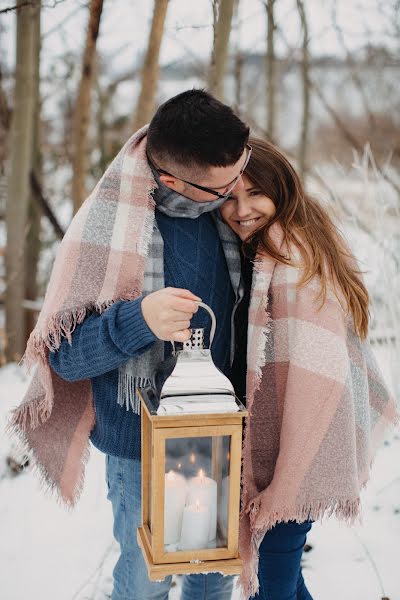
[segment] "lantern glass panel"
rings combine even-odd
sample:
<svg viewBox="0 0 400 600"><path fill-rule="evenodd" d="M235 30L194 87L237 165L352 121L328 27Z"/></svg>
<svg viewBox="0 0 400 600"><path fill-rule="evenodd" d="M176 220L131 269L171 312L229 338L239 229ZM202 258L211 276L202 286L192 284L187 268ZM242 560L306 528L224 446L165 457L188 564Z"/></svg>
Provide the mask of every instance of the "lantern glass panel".
<svg viewBox="0 0 400 600"><path fill-rule="evenodd" d="M164 534L164 548L166 552L186 551L227 546L228 524L230 454L231 436L225 435L166 439L165 444Z"/></svg>

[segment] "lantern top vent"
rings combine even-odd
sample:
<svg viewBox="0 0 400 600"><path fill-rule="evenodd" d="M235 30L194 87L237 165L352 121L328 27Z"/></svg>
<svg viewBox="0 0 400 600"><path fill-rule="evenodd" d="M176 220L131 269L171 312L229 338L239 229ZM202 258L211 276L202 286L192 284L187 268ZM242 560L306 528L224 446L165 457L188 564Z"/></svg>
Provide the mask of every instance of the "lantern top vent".
<svg viewBox="0 0 400 600"><path fill-rule="evenodd" d="M211 347L216 329L216 319L214 313L210 307L203 303L199 303L199 306L206 310L211 317L210 348L204 348L204 328L191 329L190 339L184 343L182 349L178 350L172 342L175 365L161 387L151 389L147 388L142 395L146 397L148 407L151 413L161 415L172 415L194 413L232 413L245 409L237 399L232 383L214 364L211 353Z"/></svg>

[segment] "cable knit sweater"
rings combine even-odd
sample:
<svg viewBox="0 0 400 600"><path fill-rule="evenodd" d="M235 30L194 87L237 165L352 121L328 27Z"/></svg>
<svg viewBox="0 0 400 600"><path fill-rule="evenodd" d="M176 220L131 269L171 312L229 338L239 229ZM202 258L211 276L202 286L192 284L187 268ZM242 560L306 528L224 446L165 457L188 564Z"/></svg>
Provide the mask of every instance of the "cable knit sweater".
<svg viewBox="0 0 400 600"><path fill-rule="evenodd" d="M156 339L144 320L141 311L142 296L134 301L119 301L100 315L96 313L88 316L74 331L71 346L65 338L58 351L50 354L50 366L63 378L69 381L76 381L90 378L92 386L97 423L91 434L91 441L99 450L111 455L127 458L140 459L140 417L117 404L118 367L132 357L146 350ZM165 286L185 288L197 295L214 310L217 320L217 330L212 350L214 362L226 375L230 373L231 318L235 302L235 295L218 233L210 213L206 213L195 219L169 217L156 211L157 224L164 241L164 268ZM208 326L208 316L200 310L192 320L192 327ZM171 353L171 346L168 342L165 346L166 353Z"/></svg>

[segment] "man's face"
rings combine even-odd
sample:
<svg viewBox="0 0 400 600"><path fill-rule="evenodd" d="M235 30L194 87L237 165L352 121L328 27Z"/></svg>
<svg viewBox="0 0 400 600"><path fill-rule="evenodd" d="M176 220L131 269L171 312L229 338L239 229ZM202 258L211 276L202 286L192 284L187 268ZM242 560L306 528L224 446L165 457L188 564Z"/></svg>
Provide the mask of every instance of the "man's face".
<svg viewBox="0 0 400 600"><path fill-rule="evenodd" d="M229 190L243 187L242 177L239 176L246 161L248 150L245 148L240 159L235 164L224 167L218 167L210 166L204 173L193 180L195 184L214 190L222 195ZM163 184L184 196L196 202L208 202L218 200L218 196L196 188L178 178L179 174L177 173L173 175L160 174L160 179ZM233 189L232 186L235 182L237 180Z"/></svg>

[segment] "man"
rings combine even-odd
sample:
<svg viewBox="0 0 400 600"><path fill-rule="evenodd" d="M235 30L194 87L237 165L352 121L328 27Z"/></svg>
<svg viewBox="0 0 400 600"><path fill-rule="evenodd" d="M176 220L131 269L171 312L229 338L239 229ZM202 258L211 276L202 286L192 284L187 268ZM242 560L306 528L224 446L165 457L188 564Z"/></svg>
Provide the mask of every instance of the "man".
<svg viewBox="0 0 400 600"><path fill-rule="evenodd" d="M95 423L90 435L91 442L106 455L106 472L108 491L114 514L114 536L120 545L121 553L114 570L113 600L166 599L170 588L171 578L155 583L150 582L136 537L141 515L140 419L136 389L148 382L158 363L171 353L170 341L183 342L189 338L189 328L207 325L206 315L197 314L199 299L211 306L216 315L218 325L213 347L213 358L217 366L229 377L232 360L232 315L240 297L240 259L225 226L212 211L223 203L232 191L243 185L241 177L252 150L247 146L249 128L227 107L202 90L191 90L171 98L158 109L148 128L140 131L117 157L82 208L78 222L66 236L71 246L65 253L78 265L71 285L75 318L79 324L64 331L67 335L51 348L49 359L53 373L73 387L90 380L95 412ZM128 253L120 251L112 261L102 258L106 247L126 248L128 236L136 236L133 262L143 263L142 276L132 277L136 290L130 298L127 292L106 295L117 269ZM207 599L228 600L231 596L233 578L210 574L184 577L182 596L184 600ZM108 302L91 301L92 309L109 304L103 312L87 309L85 277L76 274L89 253L91 263L85 274L98 286L97 298L104 297ZM153 175L158 186L145 184L147 192L137 198L127 173L131 165L139 175L134 177L135 183ZM120 227L111 230L109 220L134 202L135 218L128 227L122 219ZM149 212L149 191L153 196L155 207L154 218L147 220ZM140 233L141 214L145 215ZM71 258L80 251L80 258ZM83 304L85 313L78 313Z"/></svg>

